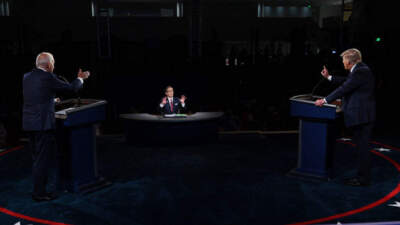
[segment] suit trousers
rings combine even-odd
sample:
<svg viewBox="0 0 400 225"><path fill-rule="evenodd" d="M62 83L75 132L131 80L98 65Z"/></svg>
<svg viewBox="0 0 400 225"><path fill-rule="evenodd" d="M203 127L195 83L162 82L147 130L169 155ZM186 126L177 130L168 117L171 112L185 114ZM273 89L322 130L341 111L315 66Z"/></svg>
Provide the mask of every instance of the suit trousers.
<svg viewBox="0 0 400 225"><path fill-rule="evenodd" d="M357 176L361 181L366 182L370 182L371 180L371 155L369 142L371 137L374 125L373 123L365 123L367 124L362 124L354 126L352 128L354 136L353 137L355 145L356 143L357 149L357 165L358 167Z"/></svg>
<svg viewBox="0 0 400 225"><path fill-rule="evenodd" d="M49 130L45 131L33 131L29 133L30 143L29 143L32 155L33 163L32 169L33 185L33 195L40 196L44 195L46 192L46 187L50 170L55 159L56 155L57 148L55 132L54 130Z"/></svg>

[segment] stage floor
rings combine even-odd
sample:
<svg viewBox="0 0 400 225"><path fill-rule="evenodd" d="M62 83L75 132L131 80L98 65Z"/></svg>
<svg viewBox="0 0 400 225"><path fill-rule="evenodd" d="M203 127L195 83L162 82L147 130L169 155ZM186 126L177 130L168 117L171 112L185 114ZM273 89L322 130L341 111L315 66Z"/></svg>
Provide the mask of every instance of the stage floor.
<svg viewBox="0 0 400 225"><path fill-rule="evenodd" d="M268 135L246 134L221 134L219 142L193 146L189 145L141 147L126 144L122 135L102 136L98 138L98 153L100 173L112 181L113 185L99 191L85 195L64 193L55 201L43 203L34 203L30 198L32 186L30 178L31 164L29 149L23 147L0 152L0 224L4 225L52 224L101 225L109 224L150 225L166 224L175 225L241 225L308 224L302 222L335 224L339 221L343 224L350 223L396 221L400 221L400 207L389 206L399 201L400 149L391 146L400 146L400 141L392 138L377 138L372 147L383 147L373 153L373 185L366 187L349 187L342 184L342 180L353 175L356 152L349 140L338 140L336 146L334 179L328 182L312 182L286 176L286 173L295 167L297 162L297 134L274 134Z"/></svg>

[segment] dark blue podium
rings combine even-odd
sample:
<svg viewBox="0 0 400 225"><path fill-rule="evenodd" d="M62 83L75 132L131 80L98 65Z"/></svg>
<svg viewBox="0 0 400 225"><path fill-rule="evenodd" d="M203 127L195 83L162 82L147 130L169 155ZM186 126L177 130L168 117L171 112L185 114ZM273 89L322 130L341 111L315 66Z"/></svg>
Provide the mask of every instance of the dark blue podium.
<svg viewBox="0 0 400 225"><path fill-rule="evenodd" d="M96 125L105 119L105 109L106 101L90 99L71 99L62 102L56 105L56 111L57 127L56 131L57 135L58 149L57 158L59 173L58 185L64 187L69 191L75 193L81 193L90 192L109 184L105 179L99 176L97 168L96 143Z"/></svg>
<svg viewBox="0 0 400 225"><path fill-rule="evenodd" d="M336 125L340 110L340 101L337 101L332 104L326 104L322 107L318 107L314 105L315 100L319 99L324 97L305 95L299 95L290 98L290 104L291 116L298 117L299 119L299 136L298 159L298 164L296 168L289 172L289 175L295 176L299 176L304 178L328 180L330 179L332 170L332 157L334 144L337 131Z"/></svg>

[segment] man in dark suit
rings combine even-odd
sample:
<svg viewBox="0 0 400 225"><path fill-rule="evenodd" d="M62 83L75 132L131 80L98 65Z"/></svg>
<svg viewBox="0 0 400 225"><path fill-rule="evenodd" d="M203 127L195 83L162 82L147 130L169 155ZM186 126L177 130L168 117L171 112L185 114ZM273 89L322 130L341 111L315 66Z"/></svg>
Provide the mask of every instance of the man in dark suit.
<svg viewBox="0 0 400 225"><path fill-rule="evenodd" d="M186 98L183 94L180 99L175 97L174 96L174 91L172 86L167 86L165 90L165 96L162 100L159 106L162 113L165 114L176 114L180 112L181 110L185 109L186 105L185 102Z"/></svg>
<svg viewBox="0 0 400 225"><path fill-rule="evenodd" d="M88 78L89 72L83 72L79 70L77 79L70 83L61 80L53 73L55 60L51 53L42 52L36 57L36 68L24 75L23 82L23 96L24 100L23 107L23 129L28 133L29 137L33 160L33 183L34 187L32 197L36 201L48 201L56 198L53 194L46 192L46 184L50 165L56 154L55 121L55 101L56 93L61 92L76 92L83 87L83 80Z"/></svg>
<svg viewBox="0 0 400 225"><path fill-rule="evenodd" d="M324 77L334 83L341 84L341 85L324 99L320 99L315 102L315 105L320 106L324 104L332 102L338 98L342 98L342 110L344 114L345 125L353 130L354 135L353 140L357 146L358 154L357 162L358 164L358 169L357 176L346 180L346 185L359 186L368 185L371 181L371 156L369 146L369 139L371 137L376 115L375 90L375 78L368 66L362 62L361 54L359 50L355 49L349 49L340 54L343 60L344 68L350 72L347 78L341 77L331 76L325 66L321 73Z"/></svg>

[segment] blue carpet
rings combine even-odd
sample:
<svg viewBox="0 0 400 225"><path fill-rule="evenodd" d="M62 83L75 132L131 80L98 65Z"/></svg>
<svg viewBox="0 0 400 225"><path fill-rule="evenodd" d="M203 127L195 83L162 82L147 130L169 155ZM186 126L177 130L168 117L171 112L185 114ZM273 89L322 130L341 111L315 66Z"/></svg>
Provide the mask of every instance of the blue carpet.
<svg viewBox="0 0 400 225"><path fill-rule="evenodd" d="M287 224L331 216L361 207L381 199L395 188L399 181L399 174L393 165L381 157L374 155L373 184L368 187L349 187L342 184L342 180L353 175L353 169L356 153L353 147L339 143L335 148L335 167L334 179L328 182L311 182L286 176L286 173L296 166L297 156L297 134L260 136L256 135L222 135L219 142L195 146L186 145L162 147L158 146L147 147L126 145L122 136L106 136L98 138L98 152L100 173L112 181L113 185L99 191L85 195L64 193L55 201L43 203L33 203L30 197L32 187L30 178L31 162L29 149L19 150L0 157L0 207L32 217L71 224L84 225L115 225L123 224L136 225L230 225ZM370 210L326 223L337 223L391 221L400 220L400 208L390 207L388 205L400 200L399 195L387 202ZM0 213L0 225L12 225L19 221L22 225L39 224ZM393 151L382 153L400 163L400 152ZM398 147L396 140L380 140Z"/></svg>

